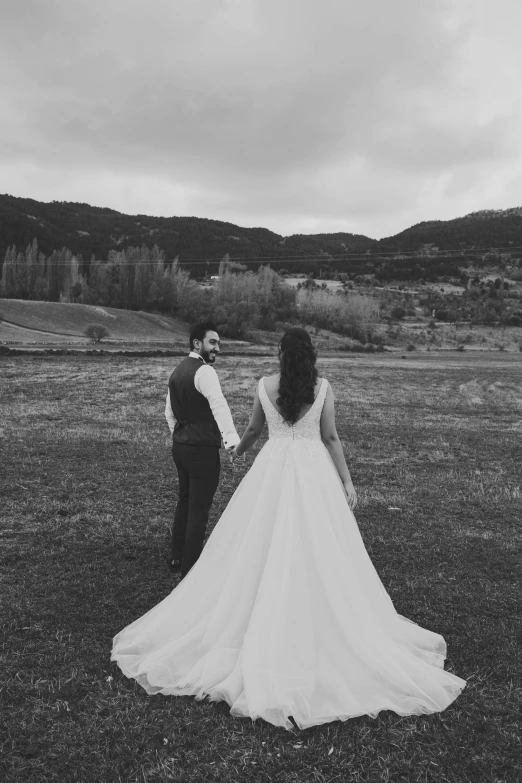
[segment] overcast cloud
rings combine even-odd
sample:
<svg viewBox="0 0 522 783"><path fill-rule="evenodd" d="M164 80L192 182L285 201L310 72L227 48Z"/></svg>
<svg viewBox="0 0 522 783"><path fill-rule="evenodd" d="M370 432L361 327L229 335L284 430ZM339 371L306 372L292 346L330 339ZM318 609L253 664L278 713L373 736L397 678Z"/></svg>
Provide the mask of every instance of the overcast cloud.
<svg viewBox="0 0 522 783"><path fill-rule="evenodd" d="M263 0L0 0L0 192L43 200L81 201L130 213L208 217L248 226L264 226L281 234L347 231L378 237L392 234L422 220L453 218L478 209L522 206L522 46L522 4L517 0Z"/></svg>

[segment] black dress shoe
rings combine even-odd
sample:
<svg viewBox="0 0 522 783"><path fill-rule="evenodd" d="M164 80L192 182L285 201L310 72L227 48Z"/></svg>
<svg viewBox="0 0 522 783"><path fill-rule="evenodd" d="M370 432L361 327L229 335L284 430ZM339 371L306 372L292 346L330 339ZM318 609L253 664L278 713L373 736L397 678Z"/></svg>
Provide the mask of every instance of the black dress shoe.
<svg viewBox="0 0 522 783"><path fill-rule="evenodd" d="M180 570L181 566L181 560L169 558L167 558L166 561L167 566L171 572L177 572Z"/></svg>

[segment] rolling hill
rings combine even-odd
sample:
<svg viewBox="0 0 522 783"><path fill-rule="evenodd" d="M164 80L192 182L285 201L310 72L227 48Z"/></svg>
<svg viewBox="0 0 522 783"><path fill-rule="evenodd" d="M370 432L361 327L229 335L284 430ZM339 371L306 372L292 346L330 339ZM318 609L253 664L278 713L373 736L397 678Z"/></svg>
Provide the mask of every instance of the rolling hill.
<svg viewBox="0 0 522 783"><path fill-rule="evenodd" d="M415 225L392 237L382 239L378 242L379 250L399 251L415 251L427 244L433 244L441 251L458 248L476 248L477 250L494 248L505 251L518 249L518 255L522 256L522 206L504 210L484 210L446 221L426 221Z"/></svg>
<svg viewBox="0 0 522 783"><path fill-rule="evenodd" d="M86 342L83 332L86 326L91 323L103 325L108 329L112 340L128 342L154 342L185 347L188 342L188 326L167 316L91 305L31 301L11 299L0 299L0 312L2 316L0 323L0 342L25 342L32 340L39 342L56 342L56 338L74 342Z"/></svg>
<svg viewBox="0 0 522 783"><path fill-rule="evenodd" d="M469 265L480 266L482 255L491 248L522 258L522 208L483 211L446 221L426 221L413 226L394 236L378 240L361 235L345 233L281 236L264 228L244 228L230 223L194 217L159 217L123 214L108 208L95 207L82 203L58 202L44 203L29 199L0 195L0 265L8 248L14 245L21 251L36 238L40 251L47 255L64 247L88 260L93 256L104 261L110 252L133 246L159 247L170 261L179 255L180 265L189 262L192 273L196 277L216 272L219 261L227 252L231 258L257 266L265 259L276 269L287 267L293 272L312 272L318 274L321 267L353 275L369 273L384 279L415 279L426 277L437 279L445 275L458 274ZM425 248L430 245L438 249L439 263L425 254ZM400 254L409 254L411 258L399 259Z"/></svg>
<svg viewBox="0 0 522 783"><path fill-rule="evenodd" d="M46 254L64 247L87 258L93 255L105 259L110 250L120 250L127 246L156 245L165 251L168 258L180 257L181 262L196 259L215 259L218 263L227 252L233 257L250 258L264 256L308 255L341 252L346 248L353 251L366 250L377 242L361 235L341 234L311 236L301 235L285 238L264 228L243 228L230 223L194 217L154 217L142 215L130 216L105 208L94 207L87 204L60 202L45 203L0 194L0 260L8 247L14 245L22 249L36 237L40 250Z"/></svg>

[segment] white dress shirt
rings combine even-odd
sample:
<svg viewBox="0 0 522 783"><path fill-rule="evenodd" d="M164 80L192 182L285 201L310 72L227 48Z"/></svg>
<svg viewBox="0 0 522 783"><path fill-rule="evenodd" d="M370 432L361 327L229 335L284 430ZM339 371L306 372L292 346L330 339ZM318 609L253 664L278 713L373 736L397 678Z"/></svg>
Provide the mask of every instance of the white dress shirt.
<svg viewBox="0 0 522 783"><path fill-rule="evenodd" d="M226 400L222 392L218 376L213 367L205 363L198 353L191 351L189 357L199 359L202 363L201 367L196 371L194 378L195 387L208 401L213 415L220 431L224 446L228 449L233 447L239 443L240 438L235 428L230 410ZM169 390L166 397L165 416L172 435L176 422L172 409Z"/></svg>

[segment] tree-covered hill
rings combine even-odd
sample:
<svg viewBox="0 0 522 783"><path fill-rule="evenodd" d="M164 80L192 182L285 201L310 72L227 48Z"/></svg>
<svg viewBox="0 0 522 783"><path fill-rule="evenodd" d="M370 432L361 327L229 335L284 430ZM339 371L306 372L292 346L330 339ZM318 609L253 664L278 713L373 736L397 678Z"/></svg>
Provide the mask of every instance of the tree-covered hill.
<svg viewBox="0 0 522 783"><path fill-rule="evenodd" d="M202 259L215 259L218 263L225 254L242 259L285 258L289 256L318 256L364 250L377 244L375 240L362 236L345 233L328 235L297 235L285 238L264 228L244 228L230 223L195 217L154 217L143 215L130 216L111 209L95 207L81 203L57 202L46 203L0 194L0 258L3 258L8 247L24 248L36 238L40 251L47 254L65 247L85 258L107 258L109 251L144 245L151 248L155 245L162 249L168 258L180 257L180 263Z"/></svg>
<svg viewBox="0 0 522 783"><path fill-rule="evenodd" d="M504 210L484 210L472 213L462 217L446 221L435 220L422 222L413 226L394 236L382 239L378 242L379 250L397 252L417 251L424 245L432 244L442 251L474 248L479 250L495 249L506 252L517 249L522 256L522 206Z"/></svg>
<svg viewBox="0 0 522 783"><path fill-rule="evenodd" d="M516 266L522 256L522 208L481 211L451 220L422 222L393 236L378 240L361 235L345 233L281 236L264 228L244 228L230 223L195 217L159 217L123 214L108 208L95 207L81 203L59 202L44 203L0 194L0 265L9 247L23 252L36 238L39 252L47 255L66 248L74 255L82 256L85 264L92 258L106 260L111 252L143 247L160 249L169 263L178 256L180 265L189 268L194 278L217 273L219 261L226 255L255 269L262 263L270 263L274 269L328 276L332 273L346 273L352 278L358 275L371 275L380 280L437 280L447 277L458 277L469 268L479 269L491 262L483 262L486 253L492 250L511 257Z"/></svg>

